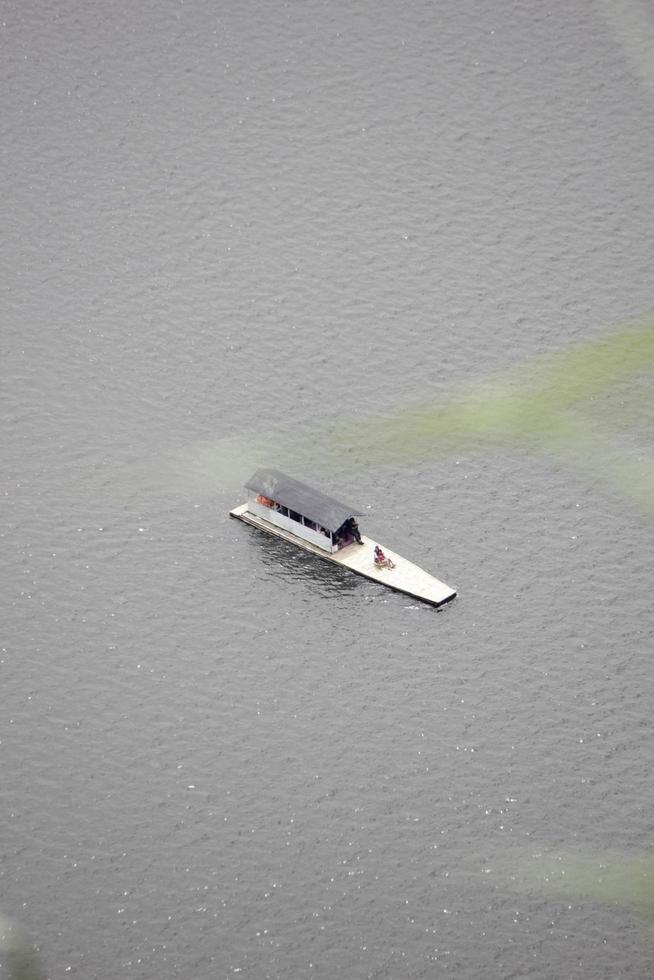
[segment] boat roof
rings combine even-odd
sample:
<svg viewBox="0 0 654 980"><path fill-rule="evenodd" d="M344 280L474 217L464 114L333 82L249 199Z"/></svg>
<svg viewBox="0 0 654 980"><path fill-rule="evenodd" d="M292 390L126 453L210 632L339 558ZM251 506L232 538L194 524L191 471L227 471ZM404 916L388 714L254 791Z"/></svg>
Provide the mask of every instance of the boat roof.
<svg viewBox="0 0 654 980"><path fill-rule="evenodd" d="M247 489L264 495L272 500L297 512L306 518L319 524L330 531L336 531L349 517L365 513L362 509L344 503L324 493L273 468L260 468L245 484Z"/></svg>

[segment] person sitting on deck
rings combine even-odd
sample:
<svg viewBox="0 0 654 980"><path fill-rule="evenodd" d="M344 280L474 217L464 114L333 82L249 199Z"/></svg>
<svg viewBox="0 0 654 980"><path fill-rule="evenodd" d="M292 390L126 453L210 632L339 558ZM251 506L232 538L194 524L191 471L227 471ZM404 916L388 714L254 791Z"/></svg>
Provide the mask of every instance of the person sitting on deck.
<svg viewBox="0 0 654 980"><path fill-rule="evenodd" d="M386 557L380 546L376 545L374 549L374 563L377 568L387 568L391 569L395 567L395 563L390 558Z"/></svg>
<svg viewBox="0 0 654 980"><path fill-rule="evenodd" d="M363 545L358 524L354 517L349 517L344 525L346 532L353 537L358 544Z"/></svg>

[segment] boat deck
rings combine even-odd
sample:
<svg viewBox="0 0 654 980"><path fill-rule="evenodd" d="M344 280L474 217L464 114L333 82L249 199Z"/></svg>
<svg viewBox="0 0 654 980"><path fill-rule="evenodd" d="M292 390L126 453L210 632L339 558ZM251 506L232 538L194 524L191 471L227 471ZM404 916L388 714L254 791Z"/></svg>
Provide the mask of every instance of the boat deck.
<svg viewBox="0 0 654 980"><path fill-rule="evenodd" d="M385 554L395 563L395 568L377 568L374 563L374 547L378 543L362 534L363 545L353 543L332 554L325 551L289 531L272 525L247 510L247 503L230 511L230 516L241 520L250 525L288 541L324 559L347 568L356 573L394 589L436 606L441 605L456 597L456 591L427 572L384 546L380 545Z"/></svg>

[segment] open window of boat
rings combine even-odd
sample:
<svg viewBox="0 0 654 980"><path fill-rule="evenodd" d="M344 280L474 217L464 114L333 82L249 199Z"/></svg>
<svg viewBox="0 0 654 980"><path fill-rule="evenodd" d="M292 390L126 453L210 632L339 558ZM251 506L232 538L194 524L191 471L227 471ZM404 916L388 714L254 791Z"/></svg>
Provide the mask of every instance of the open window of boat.
<svg viewBox="0 0 654 980"><path fill-rule="evenodd" d="M346 504L275 469L259 469L245 485L248 492L247 510L268 523L290 532L329 553L333 553L350 543L351 539L343 532L343 526L348 519L363 514L362 509Z"/></svg>

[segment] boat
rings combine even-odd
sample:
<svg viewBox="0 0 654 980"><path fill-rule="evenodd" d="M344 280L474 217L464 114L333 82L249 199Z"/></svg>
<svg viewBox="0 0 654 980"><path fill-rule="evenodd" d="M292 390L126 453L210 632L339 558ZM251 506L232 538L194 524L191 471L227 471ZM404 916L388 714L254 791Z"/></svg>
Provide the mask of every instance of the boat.
<svg viewBox="0 0 654 980"><path fill-rule="evenodd" d="M230 511L230 516L291 543L321 558L332 562L353 572L434 606L440 606L454 598L456 591L421 568L360 532L356 518L365 513L362 509L342 502L274 468L260 468L245 484L248 500Z"/></svg>

